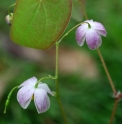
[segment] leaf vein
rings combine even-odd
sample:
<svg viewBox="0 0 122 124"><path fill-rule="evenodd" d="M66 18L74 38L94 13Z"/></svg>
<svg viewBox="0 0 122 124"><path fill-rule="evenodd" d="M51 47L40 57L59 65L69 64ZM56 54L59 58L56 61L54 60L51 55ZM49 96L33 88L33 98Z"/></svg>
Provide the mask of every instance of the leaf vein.
<svg viewBox="0 0 122 124"><path fill-rule="evenodd" d="M36 14L38 11L40 5L40 1L38 5L38 6L33 16L28 28L27 29L25 33L24 38L25 40L27 33L28 33L33 22L34 18L36 15Z"/></svg>

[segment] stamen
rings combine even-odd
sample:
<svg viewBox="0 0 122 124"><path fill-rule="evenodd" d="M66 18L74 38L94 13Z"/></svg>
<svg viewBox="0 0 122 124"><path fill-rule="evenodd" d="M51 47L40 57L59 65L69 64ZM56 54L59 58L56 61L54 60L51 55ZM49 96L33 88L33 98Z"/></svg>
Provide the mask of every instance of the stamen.
<svg viewBox="0 0 122 124"><path fill-rule="evenodd" d="M34 100L34 95L33 93L31 100Z"/></svg>
<svg viewBox="0 0 122 124"><path fill-rule="evenodd" d="M88 24L88 28L91 28L91 25L87 22L83 22Z"/></svg>

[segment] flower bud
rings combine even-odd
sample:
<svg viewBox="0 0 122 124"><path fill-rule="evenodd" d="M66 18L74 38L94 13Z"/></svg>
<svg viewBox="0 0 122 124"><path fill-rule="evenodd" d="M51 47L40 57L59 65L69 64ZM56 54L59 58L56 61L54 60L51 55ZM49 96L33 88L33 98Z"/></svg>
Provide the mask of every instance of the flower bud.
<svg viewBox="0 0 122 124"><path fill-rule="evenodd" d="M5 18L6 22L6 23L10 25L11 27L12 18L13 20L13 13L8 14Z"/></svg>

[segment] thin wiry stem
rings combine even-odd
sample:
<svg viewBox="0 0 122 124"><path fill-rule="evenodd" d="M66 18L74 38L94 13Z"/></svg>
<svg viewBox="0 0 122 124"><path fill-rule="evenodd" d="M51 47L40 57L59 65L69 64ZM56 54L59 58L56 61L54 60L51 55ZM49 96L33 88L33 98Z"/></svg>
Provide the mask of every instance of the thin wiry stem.
<svg viewBox="0 0 122 124"><path fill-rule="evenodd" d="M112 124L114 119L117 108L119 99L116 99L114 105L113 109L110 120L109 124Z"/></svg>
<svg viewBox="0 0 122 124"><path fill-rule="evenodd" d="M103 58L101 53L99 49L97 49L98 54L100 58L105 71L110 84L113 92L115 96L117 93L115 87L112 81L111 77L109 73L106 65ZM115 101L112 113L110 120L110 123L108 124L112 124L113 122L113 120L115 116L116 111L118 104L118 102L120 98L117 98L119 99L115 99L117 100ZM87 16L83 3L83 1L81 0L78 1L81 3L82 11L86 19L87 20L88 20L88 16Z"/></svg>
<svg viewBox="0 0 122 124"><path fill-rule="evenodd" d="M109 73L103 58L101 53L99 49L97 49L98 54L100 58L105 71L110 84L114 94L116 94L116 90L111 78L110 74Z"/></svg>
<svg viewBox="0 0 122 124"><path fill-rule="evenodd" d="M16 86L13 88L12 89L8 95L7 99L5 104L4 113L6 113L7 108L9 104L11 96L14 90L18 88L18 86Z"/></svg>
<svg viewBox="0 0 122 124"><path fill-rule="evenodd" d="M90 28L90 24L87 22L82 22L76 25L68 31L61 37L57 43L60 43L64 37L65 37L72 31L76 28L84 23L87 23Z"/></svg>
<svg viewBox="0 0 122 124"><path fill-rule="evenodd" d="M100 58L105 71L110 84L114 94L116 94L116 90L113 83L109 73L106 65L103 58L101 53L99 49L97 49L98 54ZM81 3L82 11L86 19L88 19L88 17L85 10L83 3L83 1L81 0L78 1Z"/></svg>
<svg viewBox="0 0 122 124"><path fill-rule="evenodd" d="M88 16L87 15L84 7L83 2L82 0L79 0L81 7L83 13L86 20L88 20Z"/></svg>
<svg viewBox="0 0 122 124"><path fill-rule="evenodd" d="M87 23L88 22L83 22L81 23L80 23L76 25L63 35L57 43L60 43L64 37L65 37L72 31L83 23ZM88 23L88 24L89 24L90 23Z"/></svg>
<svg viewBox="0 0 122 124"><path fill-rule="evenodd" d="M16 5L16 3L15 3L11 5L10 5L8 9L8 14L12 13L10 12L10 8Z"/></svg>
<svg viewBox="0 0 122 124"><path fill-rule="evenodd" d="M57 99L58 103L63 117L65 124L69 124L68 123L65 111L64 110L63 106L60 99L59 90L58 76L58 65L59 51L59 42L56 42L56 68L55 73L56 81L56 85Z"/></svg>

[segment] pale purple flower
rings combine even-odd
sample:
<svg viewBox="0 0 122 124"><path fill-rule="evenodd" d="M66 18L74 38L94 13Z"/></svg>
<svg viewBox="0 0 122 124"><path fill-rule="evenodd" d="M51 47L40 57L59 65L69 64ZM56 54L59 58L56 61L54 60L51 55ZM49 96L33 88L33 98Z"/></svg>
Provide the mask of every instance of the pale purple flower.
<svg viewBox="0 0 122 124"><path fill-rule="evenodd" d="M83 45L86 39L86 42L89 48L92 49L96 49L100 47L102 43L101 35L104 36L106 36L107 33L104 27L101 23L93 21L94 20L86 20L88 21L84 21L88 23L84 23L79 26L76 31L76 40L79 46L83 46Z"/></svg>
<svg viewBox="0 0 122 124"><path fill-rule="evenodd" d="M25 109L28 107L32 99L34 98L34 102L37 110L39 112L37 113L42 113L48 110L50 106L50 101L48 96L47 93L51 94L53 97L53 94L49 88L47 84L40 82L37 87L36 89L35 84L37 83L37 79L34 77L31 78L22 83L19 87L20 89L17 94L17 99L22 108Z"/></svg>

